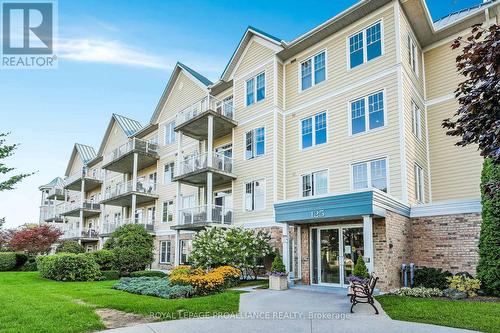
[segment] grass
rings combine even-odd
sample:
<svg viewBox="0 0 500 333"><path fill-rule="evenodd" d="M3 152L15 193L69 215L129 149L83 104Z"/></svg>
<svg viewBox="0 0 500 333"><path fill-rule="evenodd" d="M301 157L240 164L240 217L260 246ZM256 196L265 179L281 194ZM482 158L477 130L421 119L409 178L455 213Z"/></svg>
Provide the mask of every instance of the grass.
<svg viewBox="0 0 500 333"><path fill-rule="evenodd" d="M240 281L236 287L237 288L252 287L256 286L262 288L268 288L269 282L269 280L265 279L261 279L257 280L248 280Z"/></svg>
<svg viewBox="0 0 500 333"><path fill-rule="evenodd" d="M228 291L215 295L185 299L168 300L149 296L138 295L112 289L113 281L87 282L58 282L40 278L37 272L1 272L0 277L0 332L85 332L105 328L98 316L94 311L95 308L109 308L148 316L152 314L160 315L163 320L175 318L189 314L199 314L209 312L237 313L239 306L239 291Z"/></svg>
<svg viewBox="0 0 500 333"><path fill-rule="evenodd" d="M500 303L490 302L460 301L455 301L431 299L418 298L389 295L385 295L376 297L386 312L392 319L405 321L416 322L439 325L451 327L468 329L486 332L496 333L500 332Z"/></svg>

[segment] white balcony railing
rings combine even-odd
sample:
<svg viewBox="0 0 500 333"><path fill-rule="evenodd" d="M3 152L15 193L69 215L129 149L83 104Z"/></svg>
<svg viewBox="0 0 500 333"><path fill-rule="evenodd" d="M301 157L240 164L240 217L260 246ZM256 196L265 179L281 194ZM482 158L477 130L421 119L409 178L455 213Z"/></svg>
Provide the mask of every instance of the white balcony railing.
<svg viewBox="0 0 500 333"><path fill-rule="evenodd" d="M212 205L212 221L210 222L208 220L208 205L202 205L197 207L187 208L182 209L179 211L180 217L180 225L187 225L201 223L216 223L229 225L233 223L233 212L231 208L216 205Z"/></svg>
<svg viewBox="0 0 500 333"><path fill-rule="evenodd" d="M92 210L100 210L100 204L94 201L90 200L84 200L83 202L79 201L71 202L67 203L62 207L61 212L62 213L66 213L75 210L79 209Z"/></svg>
<svg viewBox="0 0 500 333"><path fill-rule="evenodd" d="M128 218L124 219L118 219L110 221L104 222L102 232L105 234L109 234L113 232L120 227L127 224L137 224L141 225L148 231L153 231L154 229L155 220L153 219L141 218L143 219L137 218Z"/></svg>
<svg viewBox="0 0 500 333"><path fill-rule="evenodd" d="M85 167L84 167L68 177L64 180L65 185L71 184L72 183L83 178L87 178L92 179L98 181L102 181L103 177L101 176L103 175L102 170L98 169L89 169Z"/></svg>
<svg viewBox="0 0 500 333"><path fill-rule="evenodd" d="M180 125L185 122L186 122L208 110L211 110L216 112L220 115L224 116L228 118L233 119L234 112L233 111L233 100L223 101L219 100L212 96L205 96L205 97L192 104L178 113L176 121L176 126Z"/></svg>
<svg viewBox="0 0 500 333"><path fill-rule="evenodd" d="M61 188L51 188L48 193L47 197L53 197L51 196L58 197L64 196L64 190Z"/></svg>
<svg viewBox="0 0 500 333"><path fill-rule="evenodd" d="M66 228L65 230L62 230L63 234L61 237L62 239L77 238L81 237L84 238L97 238L99 237L99 233L97 230L93 229L86 228L80 232L78 228L75 227L71 229Z"/></svg>
<svg viewBox="0 0 500 333"><path fill-rule="evenodd" d="M110 199L130 192L134 191L133 186L133 180L130 181L119 183L106 189L104 193L104 200ZM136 192L147 194L156 195L157 187L155 182L143 180L137 180L137 183L135 191Z"/></svg>
<svg viewBox="0 0 500 333"><path fill-rule="evenodd" d="M180 166L176 171L175 176L179 176L207 168L208 163L207 162L210 154L206 153L198 154L185 157ZM233 158L226 156L222 153L218 153L214 152L211 157L212 159L212 168L225 172L232 173L233 169Z"/></svg>
<svg viewBox="0 0 500 333"><path fill-rule="evenodd" d="M118 159L132 151L136 151L144 153L153 154L155 155L158 154L158 147L157 140L150 140L150 141L138 139L139 138L133 138L126 143L117 148L107 155L104 156L103 161L103 165L106 165Z"/></svg>

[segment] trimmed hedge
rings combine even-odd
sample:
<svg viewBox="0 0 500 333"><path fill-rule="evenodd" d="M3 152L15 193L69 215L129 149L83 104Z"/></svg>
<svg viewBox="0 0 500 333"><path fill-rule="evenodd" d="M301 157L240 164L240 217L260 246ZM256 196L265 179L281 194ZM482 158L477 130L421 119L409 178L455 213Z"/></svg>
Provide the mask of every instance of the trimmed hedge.
<svg viewBox="0 0 500 333"><path fill-rule="evenodd" d="M166 276L167 275L163 272L159 271L147 270L143 270L145 271L136 271L131 273L130 276L131 277L159 277L161 278Z"/></svg>
<svg viewBox="0 0 500 333"><path fill-rule="evenodd" d="M85 254L91 257L92 257L94 261L98 264L102 272L103 271L115 270L115 265L116 257L114 252L109 250L99 250L92 252L87 253Z"/></svg>
<svg viewBox="0 0 500 333"><path fill-rule="evenodd" d="M16 258L15 270L19 270L27 263L29 258L28 257L25 253L16 252L15 254Z"/></svg>
<svg viewBox="0 0 500 333"><path fill-rule="evenodd" d="M194 288L190 286L172 285L169 282L168 278L148 277L129 278L125 277L120 279L120 281L112 287L112 288L132 293L171 299L176 298L183 298L192 296L195 292Z"/></svg>
<svg viewBox="0 0 500 333"><path fill-rule="evenodd" d="M120 275L119 271L115 270L103 270L105 271L101 271L103 281L104 280L118 280L120 279Z"/></svg>
<svg viewBox="0 0 500 333"><path fill-rule="evenodd" d="M31 256L29 258L28 256L28 261L19 269L22 271L36 271L38 270L36 260L36 258Z"/></svg>
<svg viewBox="0 0 500 333"><path fill-rule="evenodd" d="M414 287L436 288L442 290L448 288L449 283L446 278L453 275L448 271L443 271L439 268L426 267L422 267L415 270L414 281Z"/></svg>
<svg viewBox="0 0 500 333"><path fill-rule="evenodd" d="M0 252L0 271L10 271L14 269L16 265L16 253L12 252Z"/></svg>
<svg viewBox="0 0 500 333"><path fill-rule="evenodd" d="M90 281L99 280L101 277L101 272L97 263L90 256L83 254L78 254L63 253L55 255L39 256L37 259L37 264L41 277L58 281Z"/></svg>

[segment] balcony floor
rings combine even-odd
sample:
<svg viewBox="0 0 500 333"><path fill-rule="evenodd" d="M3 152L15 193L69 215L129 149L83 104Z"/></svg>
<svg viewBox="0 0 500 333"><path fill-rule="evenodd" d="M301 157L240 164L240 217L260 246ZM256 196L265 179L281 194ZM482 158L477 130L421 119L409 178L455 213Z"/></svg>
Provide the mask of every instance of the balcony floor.
<svg viewBox="0 0 500 333"><path fill-rule="evenodd" d="M91 191L101 186L102 182L103 181L91 178L84 177L84 183L85 191ZM72 182L65 185L64 188L70 190L77 191L81 191L81 178L78 178Z"/></svg>
<svg viewBox="0 0 500 333"><path fill-rule="evenodd" d="M207 168L200 169L195 171L178 176L174 177L172 181L178 181L184 184L193 186L202 187L206 186L207 182L207 173L212 171L212 182L214 187L230 182L237 178L234 174L222 171L218 169L214 168Z"/></svg>
<svg viewBox="0 0 500 333"><path fill-rule="evenodd" d="M131 151L108 163L101 168L120 173L133 173L133 167L134 153L138 153L138 170L140 170L155 164L160 157L156 154L146 153L142 151L136 150L131 150Z"/></svg>
<svg viewBox="0 0 500 333"><path fill-rule="evenodd" d="M171 226L171 229L176 230L197 231L203 230L204 229L208 227L212 227L227 228L231 227L231 224L227 224L203 222L199 222L195 223L187 224L175 225Z"/></svg>
<svg viewBox="0 0 500 333"><path fill-rule="evenodd" d="M64 216L75 217L79 217L80 215L80 210L83 210L83 216L84 218L91 217L98 215L101 213L101 210L94 210L88 209L76 208L72 210L65 212L60 215Z"/></svg>
<svg viewBox="0 0 500 333"><path fill-rule="evenodd" d="M188 136L197 140L203 140L208 138L208 115L213 115L213 138L216 139L232 133L232 129L238 124L230 118L223 116L216 112L212 110L208 110L185 122L175 127L174 131L181 131L184 135Z"/></svg>
<svg viewBox="0 0 500 333"><path fill-rule="evenodd" d="M155 194L148 194L141 192L127 192L127 193L103 200L99 203L112 206L127 207L132 207L132 197L134 193L136 196L136 205L144 204L156 200L159 196Z"/></svg>

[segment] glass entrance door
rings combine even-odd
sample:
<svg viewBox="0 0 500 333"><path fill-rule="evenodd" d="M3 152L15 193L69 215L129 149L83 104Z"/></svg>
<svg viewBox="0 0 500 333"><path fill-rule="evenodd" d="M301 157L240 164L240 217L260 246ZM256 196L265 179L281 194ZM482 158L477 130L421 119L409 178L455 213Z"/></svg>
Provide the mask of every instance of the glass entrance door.
<svg viewBox="0 0 500 333"><path fill-rule="evenodd" d="M319 283L332 284L340 284L341 279L340 264L339 239L339 229L319 229L319 258L320 276Z"/></svg>
<svg viewBox="0 0 500 333"><path fill-rule="evenodd" d="M358 257L362 257L364 253L363 244L363 227L353 227L351 228L342 228L343 248L343 266L344 270L343 275L343 280L345 285L349 285L348 278L352 274L353 270Z"/></svg>

